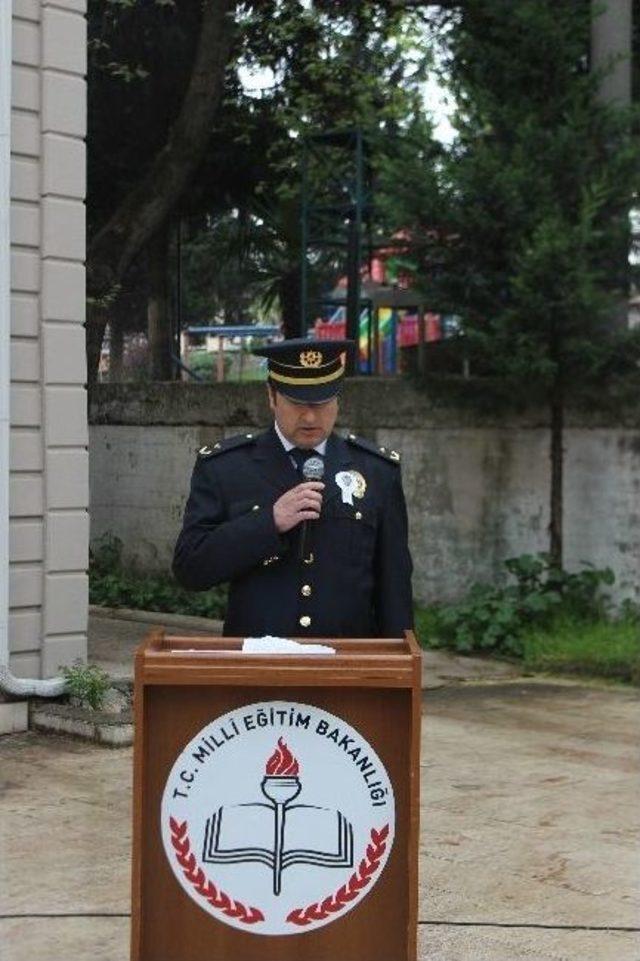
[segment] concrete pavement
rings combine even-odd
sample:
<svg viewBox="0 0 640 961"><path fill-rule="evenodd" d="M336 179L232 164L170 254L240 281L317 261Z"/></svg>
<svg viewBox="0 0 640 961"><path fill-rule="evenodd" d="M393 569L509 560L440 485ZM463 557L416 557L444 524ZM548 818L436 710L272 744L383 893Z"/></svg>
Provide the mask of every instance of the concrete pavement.
<svg viewBox="0 0 640 961"><path fill-rule="evenodd" d="M88 660L107 671L114 680L133 680L133 660L136 649L150 629L165 625L170 633L184 635L199 634L220 635L222 631L222 622L187 616L121 610L113 611L92 607L90 612L88 638ZM513 665L488 658L464 657L438 650L423 651L423 688L437 688L452 683L486 680L516 679L520 673Z"/></svg>
<svg viewBox="0 0 640 961"><path fill-rule="evenodd" d="M637 736L640 708L637 690L545 681L484 682L427 690L423 724L420 961L638 961L640 954L638 835L640 824ZM124 961L128 958L131 791L131 751L107 749L63 738L28 734L0 738L0 840L0 961Z"/></svg>

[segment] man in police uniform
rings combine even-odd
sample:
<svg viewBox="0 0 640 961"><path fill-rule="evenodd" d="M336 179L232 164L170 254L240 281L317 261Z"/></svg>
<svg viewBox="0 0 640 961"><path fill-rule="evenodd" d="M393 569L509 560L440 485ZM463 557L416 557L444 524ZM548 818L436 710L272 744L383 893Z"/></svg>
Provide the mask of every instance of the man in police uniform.
<svg viewBox="0 0 640 961"><path fill-rule="evenodd" d="M407 541L407 516L400 475L399 455L350 434L346 440L333 432L346 353L353 341L327 341L289 340L254 352L268 358L268 394L275 425L265 433L232 437L200 450L194 471L182 529L176 545L173 568L177 580L187 588L200 591L229 580L230 588L224 635L293 637L400 636L412 626L411 561ZM310 455L323 460L323 480L305 480L303 464Z"/></svg>

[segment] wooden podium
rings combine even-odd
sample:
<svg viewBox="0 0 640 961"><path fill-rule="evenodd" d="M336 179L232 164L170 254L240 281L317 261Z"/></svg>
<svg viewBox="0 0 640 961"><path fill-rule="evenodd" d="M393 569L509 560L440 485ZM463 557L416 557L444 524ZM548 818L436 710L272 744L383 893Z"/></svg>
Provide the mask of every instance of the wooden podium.
<svg viewBox="0 0 640 961"><path fill-rule="evenodd" d="M247 654L237 638L170 636L161 630L150 633L136 653L131 961L415 961L417 933L421 655L413 633L397 639L312 639L335 647L336 654Z"/></svg>

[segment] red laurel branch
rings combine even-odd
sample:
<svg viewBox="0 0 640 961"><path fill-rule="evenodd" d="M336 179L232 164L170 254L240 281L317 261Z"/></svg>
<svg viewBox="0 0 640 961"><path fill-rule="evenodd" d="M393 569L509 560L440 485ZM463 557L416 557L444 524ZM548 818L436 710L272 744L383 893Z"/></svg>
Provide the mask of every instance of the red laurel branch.
<svg viewBox="0 0 640 961"><path fill-rule="evenodd" d="M361 860L357 871L352 874L348 882L340 887L337 891L320 902L313 903L305 908L294 909L287 917L287 922L301 926L305 926L311 922L326 919L330 914L338 912L357 897L358 893L370 883L372 877L379 868L380 861L386 849L386 842L389 832L388 823L379 831L371 828L370 841L366 850L366 857Z"/></svg>
<svg viewBox="0 0 640 961"><path fill-rule="evenodd" d="M214 883L207 879L202 869L198 866L195 856L190 850L190 842L187 832L187 821L180 823L170 816L171 841L176 854L176 858L183 870L183 874L197 892L213 906L228 916L235 918L242 923L250 925L264 920L264 916L259 909L246 906L217 888Z"/></svg>

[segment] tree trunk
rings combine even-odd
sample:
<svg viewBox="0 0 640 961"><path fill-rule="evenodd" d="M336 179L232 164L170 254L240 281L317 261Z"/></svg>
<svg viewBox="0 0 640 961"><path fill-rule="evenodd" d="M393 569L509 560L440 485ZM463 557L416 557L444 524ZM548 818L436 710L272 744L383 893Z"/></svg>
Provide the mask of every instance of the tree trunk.
<svg viewBox="0 0 640 961"><path fill-rule="evenodd" d="M123 327L120 317L116 316L115 310L109 319L110 334L109 375L109 379L111 383L118 383L122 381L123 377L123 360L124 338Z"/></svg>
<svg viewBox="0 0 640 961"><path fill-rule="evenodd" d="M88 265L87 280L90 298L100 303L113 296L128 267L162 225L176 206L203 158L211 133L212 122L221 99L224 86L224 72L231 53L234 27L233 13L237 0L204 0L199 42L189 85L179 114L166 143L145 175L125 197L110 219L91 241L87 254ZM97 316L88 323L87 336L88 380L95 381L106 321Z"/></svg>
<svg viewBox="0 0 640 961"><path fill-rule="evenodd" d="M148 245L149 271L148 326L149 362L150 380L155 381L168 381L172 379L172 361L171 357L172 345L171 316L169 301L168 266L168 231L162 228Z"/></svg>
<svg viewBox="0 0 640 961"><path fill-rule="evenodd" d="M550 410L551 421L550 456L551 465L550 492L549 552L552 566L562 569L563 563L563 478L564 456L563 442L564 424L564 394L560 377L557 378L552 391Z"/></svg>
<svg viewBox="0 0 640 961"><path fill-rule="evenodd" d="M282 275L278 287L278 294L282 316L283 336L287 339L298 337L299 333L301 308L301 268L299 264ZM306 329L301 335L306 336Z"/></svg>
<svg viewBox="0 0 640 961"><path fill-rule="evenodd" d="M90 301L87 307L86 338L87 372L87 377L89 384L97 382L103 341L108 319L107 310L100 305Z"/></svg>

